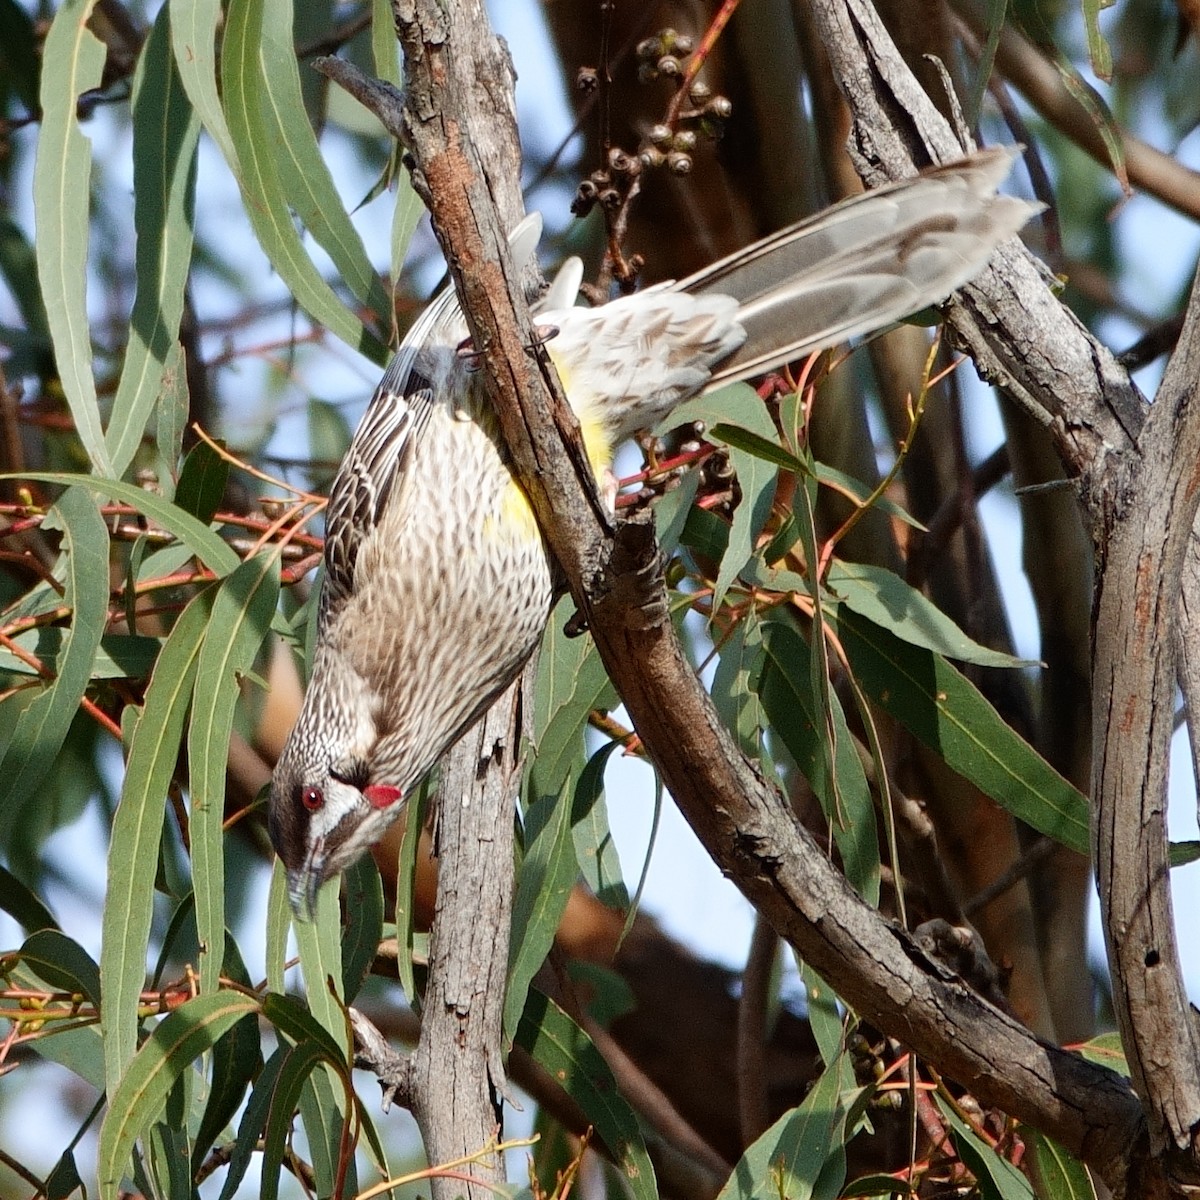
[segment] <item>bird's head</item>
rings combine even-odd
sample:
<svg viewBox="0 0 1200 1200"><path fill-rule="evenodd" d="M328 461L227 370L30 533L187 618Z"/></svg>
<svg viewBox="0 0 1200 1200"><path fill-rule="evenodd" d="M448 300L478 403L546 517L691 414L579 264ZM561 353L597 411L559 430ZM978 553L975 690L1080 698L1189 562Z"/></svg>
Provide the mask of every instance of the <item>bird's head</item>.
<svg viewBox="0 0 1200 1200"><path fill-rule="evenodd" d="M307 737L301 721L290 736L273 774L269 805L269 833L275 849L286 869L289 897L294 914L303 919L311 919L320 887L350 866L375 843L403 809L403 793L400 787L373 780L367 759L332 761Z"/></svg>

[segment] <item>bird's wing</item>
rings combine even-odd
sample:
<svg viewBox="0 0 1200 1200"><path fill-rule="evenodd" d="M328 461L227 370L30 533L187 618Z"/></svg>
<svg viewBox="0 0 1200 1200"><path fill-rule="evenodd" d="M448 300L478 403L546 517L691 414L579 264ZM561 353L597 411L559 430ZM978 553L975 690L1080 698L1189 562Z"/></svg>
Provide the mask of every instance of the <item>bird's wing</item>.
<svg viewBox="0 0 1200 1200"><path fill-rule="evenodd" d="M332 610L354 591L356 561L361 547L379 523L390 499L395 493L412 448L428 420L436 400L433 382L416 366L419 352L438 338L438 329L458 320L457 300L453 287L448 287L432 302L414 325L390 362L368 406L332 484L326 512L324 614Z"/></svg>

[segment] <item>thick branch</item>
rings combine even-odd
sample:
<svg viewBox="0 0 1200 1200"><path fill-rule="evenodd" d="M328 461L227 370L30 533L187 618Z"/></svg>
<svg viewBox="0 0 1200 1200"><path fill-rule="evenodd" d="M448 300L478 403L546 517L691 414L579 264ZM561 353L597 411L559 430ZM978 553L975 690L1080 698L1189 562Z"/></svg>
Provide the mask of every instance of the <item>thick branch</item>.
<svg viewBox="0 0 1200 1200"><path fill-rule="evenodd" d="M1171 902L1166 826L1168 762L1174 721L1176 627L1185 559L1200 496L1200 284L1198 277L1179 342L1146 423L1134 471L1109 513L1107 538L1100 550L1095 612L1093 729L1095 746L1093 846L1118 1023L1136 1088L1146 1101L1154 1151L1189 1155L1188 1174L1200 1181L1200 1053L1181 976Z"/></svg>

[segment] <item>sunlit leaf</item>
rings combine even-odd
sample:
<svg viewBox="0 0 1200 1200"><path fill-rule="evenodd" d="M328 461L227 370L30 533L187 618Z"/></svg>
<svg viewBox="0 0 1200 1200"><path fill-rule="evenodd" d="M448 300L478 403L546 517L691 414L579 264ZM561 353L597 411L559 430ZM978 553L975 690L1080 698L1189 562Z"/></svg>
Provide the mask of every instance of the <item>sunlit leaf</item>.
<svg viewBox="0 0 1200 1200"><path fill-rule="evenodd" d="M169 7L164 4L143 47L134 83L133 104L134 214L137 286L122 371L105 439L114 474L122 475L133 459L154 406L161 394L164 374L175 356L193 243L192 228L196 149L201 125L180 83L170 48Z"/></svg>
<svg viewBox="0 0 1200 1200"><path fill-rule="evenodd" d="M111 1097L137 1047L138 999L145 979L147 950L152 918L155 868L161 836L166 794L177 760L184 724L210 610L211 595L206 592L196 597L181 614L159 657L130 746L120 804L114 818L107 867L108 889L104 908L101 974L106 1001L102 1014L108 1091Z"/></svg>
<svg viewBox="0 0 1200 1200"><path fill-rule="evenodd" d="M515 1041L531 1055L582 1110L612 1153L615 1164L636 1200L657 1200L655 1177L634 1113L618 1092L609 1067L586 1034L552 1000L531 988Z"/></svg>
<svg viewBox="0 0 1200 1200"><path fill-rule="evenodd" d="M115 1200L137 1138L163 1113L170 1089L198 1056L211 1048L232 1025L258 1010L258 1001L239 992L224 991L191 999L160 1021L110 1094L110 1103L100 1134L96 1163L101 1197Z"/></svg>
<svg viewBox="0 0 1200 1200"><path fill-rule="evenodd" d="M849 1057L843 1054L821 1074L800 1105L782 1116L748 1148L719 1195L717 1200L776 1200L784 1195L790 1200L810 1200L827 1161L842 1149L847 1115L858 1091Z"/></svg>
<svg viewBox="0 0 1200 1200"><path fill-rule="evenodd" d="M826 576L827 587L848 608L881 626L901 639L955 660L990 667L1017 667L1031 664L1005 653L984 647L970 638L923 594L908 584L894 572L882 567L834 560Z"/></svg>
<svg viewBox="0 0 1200 1200"><path fill-rule="evenodd" d="M54 16L42 53L41 103L42 119L33 183L38 274L61 383L79 437L96 471L105 476L114 474L105 442L92 369L92 354L86 299L91 163L91 141L81 132L77 109L77 98L99 85L105 58L105 48L86 25L95 0L65 0Z"/></svg>
<svg viewBox="0 0 1200 1200"><path fill-rule="evenodd" d="M277 601L279 586L278 555L262 552L242 564L222 582L213 600L212 614L199 657L194 688L194 714L188 730L188 758L191 789L190 822L192 864L198 937L200 942L200 987L203 992L217 989L223 951L225 921L223 824L227 762L241 675L249 672L268 632Z"/></svg>
<svg viewBox="0 0 1200 1200"><path fill-rule="evenodd" d="M571 801L565 790L558 795L542 797L530 806L526 814L526 847L516 884L511 925L510 957L503 1023L506 1041L512 1040L521 1017L530 985L552 945L572 886L579 874L571 833Z"/></svg>
<svg viewBox="0 0 1200 1200"><path fill-rule="evenodd" d="M1086 855L1089 850L1088 801L1005 723L985 697L941 656L909 644L841 606L836 606L835 624L855 676L866 695L894 717L949 765L1015 816L1046 835Z"/></svg>

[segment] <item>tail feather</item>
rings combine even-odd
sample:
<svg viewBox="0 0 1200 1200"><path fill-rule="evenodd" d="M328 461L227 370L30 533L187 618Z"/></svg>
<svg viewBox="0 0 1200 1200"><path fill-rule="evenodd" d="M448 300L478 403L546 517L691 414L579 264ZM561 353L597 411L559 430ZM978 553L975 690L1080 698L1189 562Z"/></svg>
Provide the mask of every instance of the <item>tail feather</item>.
<svg viewBox="0 0 1200 1200"><path fill-rule="evenodd" d="M746 342L714 370L710 388L763 373L810 352L874 331L941 300L979 273L1000 241L1016 233L1041 206L994 193L1010 168L1014 151L998 147L937 167L913 179L875 189L772 236L683 280L675 287L697 295L719 293L733 296L739 303L738 321L746 331Z"/></svg>

